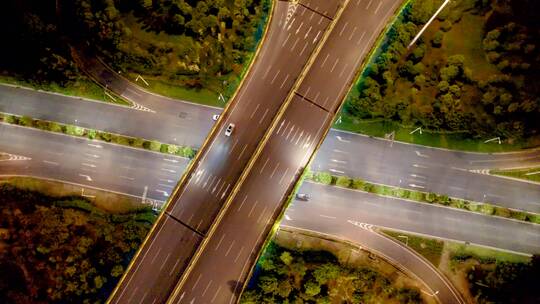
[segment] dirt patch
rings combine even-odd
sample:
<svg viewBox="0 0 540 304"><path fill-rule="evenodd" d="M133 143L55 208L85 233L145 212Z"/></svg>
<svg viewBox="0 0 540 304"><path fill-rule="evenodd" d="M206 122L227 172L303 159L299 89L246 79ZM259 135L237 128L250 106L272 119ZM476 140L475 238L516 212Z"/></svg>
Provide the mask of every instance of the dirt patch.
<svg viewBox="0 0 540 304"><path fill-rule="evenodd" d="M8 183L22 189L45 193L50 196L58 197L73 196L82 196L88 199L97 207L111 213L129 213L148 206L149 205L142 204L141 199L124 195L88 188L84 188L80 186L71 184L47 180L27 177L10 177L6 178L0 178L0 184L4 183Z"/></svg>

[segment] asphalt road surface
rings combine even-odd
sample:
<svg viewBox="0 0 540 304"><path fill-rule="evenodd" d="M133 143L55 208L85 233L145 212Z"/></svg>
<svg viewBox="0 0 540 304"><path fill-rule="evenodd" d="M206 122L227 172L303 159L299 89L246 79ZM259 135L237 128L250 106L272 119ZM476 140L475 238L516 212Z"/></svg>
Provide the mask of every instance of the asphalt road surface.
<svg viewBox="0 0 540 304"><path fill-rule="evenodd" d="M22 127L4 124L0 124L0 152L21 156L11 161L0 161L0 174L24 175L56 179L102 189L110 190L135 196L142 197L146 188L147 198L159 201L165 201L168 195L172 190L185 170L189 160L185 158L115 145Z"/></svg>
<svg viewBox="0 0 540 304"><path fill-rule="evenodd" d="M510 220L498 217L490 216L444 207L379 196L354 190L326 186L309 182L305 182L300 189L299 193L307 193L312 197L309 202L295 201L287 211L283 224L318 231L324 231L336 235L348 236L347 231L353 231L350 221L364 223L401 230L461 241L527 254L540 253L540 225Z"/></svg>
<svg viewBox="0 0 540 304"><path fill-rule="evenodd" d="M349 239L379 252L389 258L398 262L420 277L429 278L436 274L426 274L426 265L402 248L371 232L368 225L360 225L363 223L429 235L531 254L540 252L540 226L470 213L437 206L407 202L403 200L383 198L372 194L309 183L305 183L299 192L310 194L312 198L309 202L295 201L287 211L282 225L311 230ZM167 183L180 176L182 167L170 168L171 158L160 154L132 149L105 143L94 142L32 129L4 125L0 124L0 151L22 156L10 161L3 157L0 163L0 172L7 175L20 174L56 179L128 194L140 197L145 186L149 185L150 189L163 189L163 184L152 187L152 183L159 180ZM99 156L99 165L93 168L92 182L80 176L86 172L86 166L81 164L94 161L95 155ZM438 279L425 280L432 291L443 290ZM154 260L150 265L156 269L162 268L165 258L150 258ZM150 190L148 194L159 200L162 194ZM130 173L133 180L123 178L120 174L125 171ZM174 175L168 170L179 169ZM249 214L245 204L241 209ZM174 158L180 164L183 158ZM101 148L87 144L99 144ZM168 225L176 224L171 221L167 221ZM222 250L228 251L228 247L223 246ZM184 251L189 246L181 245ZM173 229L183 230L182 226Z"/></svg>
<svg viewBox="0 0 540 304"><path fill-rule="evenodd" d="M4 112L47 120L76 125L84 127L153 140L158 140L165 143L183 145L200 148L214 122L211 116L221 113L222 109L187 104L180 101L172 102L158 101L168 105L166 109L153 112L146 111L134 106L130 107L60 95L35 91L30 89L17 88L0 84L0 112Z"/></svg>
<svg viewBox="0 0 540 304"><path fill-rule="evenodd" d="M327 11L333 11L342 6L342 13L335 24L329 37L307 71L291 102L278 122L262 152L258 157L238 192L233 194L230 206L194 262L193 266L176 288L171 303L234 303L238 301L243 285L249 278L249 274L264 241L292 188L324 134L346 93L345 88L353 81L354 75L366 51L398 5L399 1L377 1L371 9L369 3L355 2L300 1L299 5L290 5L290 8L299 10L309 5L311 10L320 13L317 9L319 4ZM360 51L346 47L352 40L366 46ZM365 28L370 34L354 30L358 28ZM330 3L335 4L335 9L327 8Z"/></svg>
<svg viewBox="0 0 540 304"><path fill-rule="evenodd" d="M328 171L334 174L358 177L372 182L431 192L442 193L461 198L489 202L504 206L538 212L540 205L540 189L537 185L511 181L485 175L487 169L500 168L531 167L540 165L540 149L513 153L502 153L488 154L453 151L389 141L335 130L331 130L320 148L312 165L313 170ZM75 98L0 85L0 111L88 127L136 137L159 140L163 142L199 147L215 122L210 118L214 114L221 113L221 109L214 109L206 107L192 108L201 110L176 115L174 111L151 113L111 104L80 100ZM196 126L186 128L186 124Z"/></svg>
<svg viewBox="0 0 540 304"><path fill-rule="evenodd" d="M302 6L292 14L287 14L288 3L277 1L273 17L269 25L269 30L256 61L229 107L228 111L221 116L215 132L211 132L208 141L201 147L201 151L187 175L185 180L174 193L165 211L165 216L160 219L158 226L166 219L173 219L188 228L185 237L180 230L175 234L181 238L193 239L193 233L203 238L215 219L266 131L278 112L330 22L328 18L319 15ZM177 277L162 277L150 278L150 273L156 270L147 266L153 259L165 260L165 268L170 268L176 259L173 252L167 250L172 230L161 231L154 229L134 260L117 289L111 296L112 303L122 303L135 294L135 298L141 298L146 290L153 290L144 301L162 300L177 282ZM229 137L225 133L225 129L232 124L236 126ZM198 242L193 241L188 243L196 246L186 248L185 252L194 252ZM178 268L178 276L186 269ZM172 254L173 260L165 259Z"/></svg>
<svg viewBox="0 0 540 304"><path fill-rule="evenodd" d="M313 170L330 172L336 175L344 175L354 177L358 177L371 182L402 187L422 191L439 193L480 202L488 202L507 207L540 213L540 185L521 182L488 175L485 168L499 168L530 167L540 165L540 150L531 150L527 152L495 154L466 153L405 144L391 143L387 141L333 130L329 133L311 166Z"/></svg>
<svg viewBox="0 0 540 304"><path fill-rule="evenodd" d="M163 202L164 198L162 192L176 184L187 164L187 159L93 141L26 128L0 124L0 151L22 157L11 160L5 157L0 159L0 175L26 175L59 180L131 195L141 197L144 191L144 187L148 186L148 198ZM311 194L310 202L294 202L287 211L283 224L303 228L309 228L306 223L313 222L321 228L313 229L324 233L335 233L329 228L344 225L339 231L345 231L349 220L461 241L467 241L481 245L529 254L540 253L540 225L537 225L452 209L434 205L415 203L399 199L382 197L362 192L306 182L298 192ZM92 181L78 174L91 176ZM85 164L94 164L96 167L89 167ZM337 218L333 219L324 216L332 216Z"/></svg>

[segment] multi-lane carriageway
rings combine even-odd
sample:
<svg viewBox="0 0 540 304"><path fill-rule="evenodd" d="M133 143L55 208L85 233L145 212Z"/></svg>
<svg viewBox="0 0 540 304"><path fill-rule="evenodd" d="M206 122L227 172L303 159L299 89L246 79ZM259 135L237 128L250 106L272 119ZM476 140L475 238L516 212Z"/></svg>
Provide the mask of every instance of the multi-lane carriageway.
<svg viewBox="0 0 540 304"><path fill-rule="evenodd" d="M276 2L272 19L260 53L237 95L212 132L173 197L110 299L110 303L162 303L168 300L175 303L228 303L236 300L273 222L282 209L285 198L325 134L368 48L400 1L379 0L325 1ZM224 130L229 123L233 123L237 126L231 138L224 136ZM243 183L237 183L241 176L246 179ZM325 38L324 44L318 45Z"/></svg>

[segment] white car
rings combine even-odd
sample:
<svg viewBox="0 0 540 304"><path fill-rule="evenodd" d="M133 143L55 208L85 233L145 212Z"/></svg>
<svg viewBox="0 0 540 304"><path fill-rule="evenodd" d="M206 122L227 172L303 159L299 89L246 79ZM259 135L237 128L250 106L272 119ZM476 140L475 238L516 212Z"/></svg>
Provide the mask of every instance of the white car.
<svg viewBox="0 0 540 304"><path fill-rule="evenodd" d="M219 114L215 114L212 116L212 119L213 121L217 121L219 119L220 115Z"/></svg>
<svg viewBox="0 0 540 304"><path fill-rule="evenodd" d="M227 127L225 131L225 136L226 136L230 137L235 127L235 124L231 123L227 126Z"/></svg>

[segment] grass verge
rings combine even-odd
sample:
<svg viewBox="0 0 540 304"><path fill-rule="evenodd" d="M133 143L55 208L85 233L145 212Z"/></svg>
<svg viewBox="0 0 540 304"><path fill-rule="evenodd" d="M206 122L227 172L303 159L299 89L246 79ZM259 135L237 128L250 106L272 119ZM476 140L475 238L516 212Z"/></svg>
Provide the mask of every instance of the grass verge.
<svg viewBox="0 0 540 304"><path fill-rule="evenodd" d="M86 138L111 143L158 152L175 155L192 159L197 152L193 148L186 146L181 146L162 143L157 141L131 137L123 135L71 125L31 118L31 117L8 114L0 112L0 122L34 128L55 133L60 133L72 136Z"/></svg>
<svg viewBox="0 0 540 304"><path fill-rule="evenodd" d="M515 302L516 303L538 303L538 301L528 301L532 298L538 299L536 292L531 286L538 286L538 261L538 256L529 256L456 241L444 240L423 236L419 236L412 233L407 234L400 232L386 229L381 232L401 242L406 242L404 236L408 237L408 246L432 262L453 284L465 298L467 303L515 303L509 299L514 300L517 295L527 300Z"/></svg>
<svg viewBox="0 0 540 304"><path fill-rule="evenodd" d="M79 97L123 105L130 105L129 102L111 92L107 93L114 97L114 100L107 96L102 88L84 76L79 77L76 81L69 82L66 86L62 86L56 83L38 84L20 79L10 76L0 74L0 83L4 83L14 85L62 94L75 97Z"/></svg>
<svg viewBox="0 0 540 304"><path fill-rule="evenodd" d="M418 128L411 126L404 126L396 122L379 119L363 120L354 118L342 113L340 123L335 123L332 128L375 137L386 138L388 134L395 132L394 140L398 141L426 146L456 150L477 152L490 153L505 152L521 150L536 147L540 145L540 138L531 138L525 142L515 142L511 144L507 142L502 142L499 145L497 141L485 142L489 138L471 138L467 132L438 132L427 130L423 130L421 135L418 129L415 133L409 134Z"/></svg>
<svg viewBox="0 0 540 304"><path fill-rule="evenodd" d="M0 184L10 184L17 188L29 191L34 191L44 193L51 196L58 197L66 197L83 196L88 199L98 208L111 213L121 214L135 212L148 207L141 203L141 200L130 196L90 188L83 188L79 186L67 183L30 177L7 177L0 179Z"/></svg>
<svg viewBox="0 0 540 304"><path fill-rule="evenodd" d="M444 242L440 240L436 239L430 239L421 237L411 234L407 234L395 231L389 230L381 230L381 232L390 237L403 243L424 257L434 265L438 266L440 262L443 250Z"/></svg>
<svg viewBox="0 0 540 304"><path fill-rule="evenodd" d="M353 178L345 176L336 176L326 172L310 172L304 176L306 180L310 180L318 183L363 191L376 194L411 200L418 202L432 204L436 204L479 213L486 215L491 215L539 224L540 224L540 215L535 213L512 209L495 205L488 203L475 202L457 198L449 197L448 195L424 192L396 187L370 183L358 178Z"/></svg>
<svg viewBox="0 0 540 304"><path fill-rule="evenodd" d="M506 176L520 179L532 181L536 182L540 182L540 167L536 167L532 168L525 169L505 170L491 170L490 173L495 175Z"/></svg>

